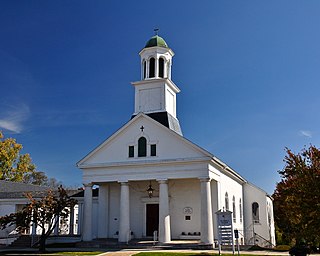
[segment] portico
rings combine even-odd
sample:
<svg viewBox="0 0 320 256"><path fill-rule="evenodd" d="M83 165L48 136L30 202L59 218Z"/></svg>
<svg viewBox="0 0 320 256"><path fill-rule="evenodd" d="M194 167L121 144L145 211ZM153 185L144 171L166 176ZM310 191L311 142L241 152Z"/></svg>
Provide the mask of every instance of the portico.
<svg viewBox="0 0 320 256"><path fill-rule="evenodd" d="M128 242L132 238L142 238L149 237L152 239L153 231L158 231L158 241L161 243L170 243L172 239L179 239L180 235L184 233L197 233L203 244L213 244L213 227L212 204L216 203L211 201L211 190L210 179L188 178L190 179L162 179L152 180L151 184L154 190L152 197L148 197L147 190L150 181L136 181L100 183L99 187L98 206L99 225L97 230L93 230L86 225L95 222L92 211L84 211L83 218L83 241L89 241L95 238L110 238L117 237L120 243ZM86 185L84 200L84 209L94 209L92 197L92 183L89 189ZM113 198L120 194L119 204L117 206L113 204ZM158 210L158 219L152 220L155 214L151 208ZM190 212L184 212L184 208L188 208ZM189 192L184 186L192 188ZM192 190L196 187L196 191Z"/></svg>

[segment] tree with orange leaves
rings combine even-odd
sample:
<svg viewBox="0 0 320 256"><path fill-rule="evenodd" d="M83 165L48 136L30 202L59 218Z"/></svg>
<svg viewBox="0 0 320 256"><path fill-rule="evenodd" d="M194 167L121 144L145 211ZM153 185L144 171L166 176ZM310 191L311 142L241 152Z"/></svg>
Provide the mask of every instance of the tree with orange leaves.
<svg viewBox="0 0 320 256"><path fill-rule="evenodd" d="M290 239L294 239L298 242L304 240L313 245L318 245L320 241L320 183L320 150L311 145L309 148L303 150L297 154L293 153L290 149L286 149L287 154L284 159L285 167L279 173L281 177L281 181L277 185L273 196L274 200L274 208L276 225L285 236Z"/></svg>

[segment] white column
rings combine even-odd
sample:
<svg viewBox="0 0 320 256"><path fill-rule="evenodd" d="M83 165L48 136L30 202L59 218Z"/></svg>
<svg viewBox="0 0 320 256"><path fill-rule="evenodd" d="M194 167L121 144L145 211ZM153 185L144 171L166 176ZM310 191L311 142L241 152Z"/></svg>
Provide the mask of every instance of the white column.
<svg viewBox="0 0 320 256"><path fill-rule="evenodd" d="M129 189L128 182L121 182L120 201L120 211L119 236L118 241L121 242L126 242L130 240L130 233L129 235L130 229L130 225L129 196Z"/></svg>
<svg viewBox="0 0 320 256"><path fill-rule="evenodd" d="M32 234L31 232L32 236L36 235L37 228L37 224L38 223L34 222L32 224Z"/></svg>
<svg viewBox="0 0 320 256"><path fill-rule="evenodd" d="M98 215L99 224L98 227L98 237L101 238L107 238L108 236L108 186L107 184L99 185L98 210L99 208Z"/></svg>
<svg viewBox="0 0 320 256"><path fill-rule="evenodd" d="M146 79L149 78L149 73L150 59L146 60Z"/></svg>
<svg viewBox="0 0 320 256"><path fill-rule="evenodd" d="M74 235L74 206L72 206L71 205L69 214L70 218L69 231L69 235Z"/></svg>
<svg viewBox="0 0 320 256"><path fill-rule="evenodd" d="M83 241L91 241L92 239L92 184L90 183L88 184L84 184L85 188L84 193L84 201L83 224L82 229Z"/></svg>
<svg viewBox="0 0 320 256"><path fill-rule="evenodd" d="M81 235L82 231L82 227L83 215L83 204L81 203L82 204L78 204L78 220L77 231L77 235Z"/></svg>
<svg viewBox="0 0 320 256"><path fill-rule="evenodd" d="M142 59L141 64L141 80L144 80L143 75L144 77L144 62Z"/></svg>
<svg viewBox="0 0 320 256"><path fill-rule="evenodd" d="M159 58L157 57L155 57L155 78L158 78L159 76Z"/></svg>
<svg viewBox="0 0 320 256"><path fill-rule="evenodd" d="M163 69L164 67L163 74L164 74L164 78L168 78L168 67L167 69L168 65L168 60L167 62L164 58L164 65Z"/></svg>
<svg viewBox="0 0 320 256"><path fill-rule="evenodd" d="M59 228L60 220L59 215L57 215L53 218L55 218L56 225L54 229L54 235L57 236L59 235Z"/></svg>
<svg viewBox="0 0 320 256"><path fill-rule="evenodd" d="M172 80L171 79L171 64L172 66L171 59L168 64L168 75L167 73L168 79Z"/></svg>
<svg viewBox="0 0 320 256"><path fill-rule="evenodd" d="M159 184L159 242L162 243L169 243L171 240L170 219L169 202L168 185L168 181L166 180L158 180Z"/></svg>
<svg viewBox="0 0 320 256"><path fill-rule="evenodd" d="M201 186L201 242L205 244L212 244L214 243L213 234L212 211L211 196L210 178L202 178L201 180L200 178Z"/></svg>

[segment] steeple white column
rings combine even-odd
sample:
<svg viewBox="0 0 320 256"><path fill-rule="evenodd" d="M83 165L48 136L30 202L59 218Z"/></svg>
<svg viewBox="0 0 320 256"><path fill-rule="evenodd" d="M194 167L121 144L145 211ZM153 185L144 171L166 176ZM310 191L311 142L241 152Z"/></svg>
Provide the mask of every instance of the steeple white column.
<svg viewBox="0 0 320 256"><path fill-rule="evenodd" d="M84 193L84 207L83 218L84 216L82 232L83 236L83 241L91 241L92 239L92 184L90 183L86 184L84 184L85 188Z"/></svg>
<svg viewBox="0 0 320 256"><path fill-rule="evenodd" d="M172 62L170 61L169 60L168 65L167 69L168 67L167 71L168 73L167 74L167 78L171 80L171 70Z"/></svg>
<svg viewBox="0 0 320 256"><path fill-rule="evenodd" d="M213 234L212 211L211 196L210 178L202 178L200 179L201 185L201 242L205 244L212 244L214 243Z"/></svg>
<svg viewBox="0 0 320 256"><path fill-rule="evenodd" d="M108 190L108 185L106 184L104 184L99 186L99 192L98 203L99 207L98 216L99 221L98 230L98 237L101 238L107 238L108 236Z"/></svg>
<svg viewBox="0 0 320 256"><path fill-rule="evenodd" d="M130 233L129 235L130 229L130 222L129 193L129 189L128 182L121 182L120 201L120 215L119 232L119 236L118 241L121 242L126 242L130 240Z"/></svg>
<svg viewBox="0 0 320 256"><path fill-rule="evenodd" d="M155 78L158 78L159 76L159 59L156 55L155 57Z"/></svg>
<svg viewBox="0 0 320 256"><path fill-rule="evenodd" d="M149 78L149 70L150 60L148 59L146 59L146 76L145 77L146 79Z"/></svg>
<svg viewBox="0 0 320 256"><path fill-rule="evenodd" d="M171 240L170 219L169 201L168 186L168 181L166 180L158 180L159 184L159 242L162 243L169 243Z"/></svg>

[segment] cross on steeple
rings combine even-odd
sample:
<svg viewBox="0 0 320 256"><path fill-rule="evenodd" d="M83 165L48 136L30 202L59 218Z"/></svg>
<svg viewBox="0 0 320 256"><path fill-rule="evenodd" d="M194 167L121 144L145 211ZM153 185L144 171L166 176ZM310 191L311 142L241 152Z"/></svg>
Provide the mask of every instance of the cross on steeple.
<svg viewBox="0 0 320 256"><path fill-rule="evenodd" d="M154 31L156 36L158 36L158 34L159 28L155 28Z"/></svg>
<svg viewBox="0 0 320 256"><path fill-rule="evenodd" d="M144 126L141 126L140 129L142 133L144 130Z"/></svg>

